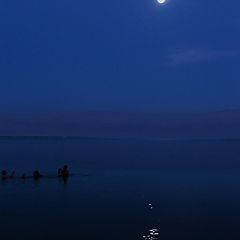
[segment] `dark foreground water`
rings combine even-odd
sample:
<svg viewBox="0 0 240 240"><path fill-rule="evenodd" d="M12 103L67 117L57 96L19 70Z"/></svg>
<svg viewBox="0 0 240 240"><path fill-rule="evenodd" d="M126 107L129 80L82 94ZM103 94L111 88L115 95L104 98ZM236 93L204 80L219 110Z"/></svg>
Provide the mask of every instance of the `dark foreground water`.
<svg viewBox="0 0 240 240"><path fill-rule="evenodd" d="M193 240L223 239L228 240L240 239L240 141L166 141L83 139L13 139L1 138L0 143L0 168L10 171L16 169L18 177L23 172L29 173L38 168L46 177L39 180L15 178L0 182L0 239L76 239L93 240L97 239L116 240L132 240L151 239L174 240L178 239ZM73 175L65 182L60 178L54 177L57 168L64 164L68 164Z"/></svg>

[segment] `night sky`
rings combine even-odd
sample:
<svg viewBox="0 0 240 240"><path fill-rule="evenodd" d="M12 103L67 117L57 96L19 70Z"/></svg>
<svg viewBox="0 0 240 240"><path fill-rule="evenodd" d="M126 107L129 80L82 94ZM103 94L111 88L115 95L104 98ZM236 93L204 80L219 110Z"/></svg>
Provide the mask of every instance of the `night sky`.
<svg viewBox="0 0 240 240"><path fill-rule="evenodd" d="M0 113L30 112L83 111L89 110L161 112L201 112L240 108L240 66L240 50L239 46L240 38L240 0L212 0L208 1L190 0L168 0L163 4L158 4L156 0L125 0L121 1L111 0L21 0L9 0L0 2L0 104Z"/></svg>

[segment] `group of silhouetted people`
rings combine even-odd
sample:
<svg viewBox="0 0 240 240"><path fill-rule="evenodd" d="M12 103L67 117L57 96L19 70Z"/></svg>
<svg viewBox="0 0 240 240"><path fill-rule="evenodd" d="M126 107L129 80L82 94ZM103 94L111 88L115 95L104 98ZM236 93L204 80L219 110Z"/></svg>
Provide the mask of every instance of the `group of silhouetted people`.
<svg viewBox="0 0 240 240"><path fill-rule="evenodd" d="M68 166L66 165L64 165L62 170L60 167L58 170L58 176L61 177L61 176L64 177L68 177L69 175Z"/></svg>
<svg viewBox="0 0 240 240"><path fill-rule="evenodd" d="M60 177L67 178L69 175L68 166L66 165L64 165L63 168L59 168L58 171L58 177ZM2 181L3 180L4 180L8 178L14 178L15 176L15 171L13 171L8 175L7 171L5 170L3 170L1 174ZM32 177L36 180L40 179L39 178L43 177L38 170L36 170L33 172L33 176L30 177ZM26 173L23 173L20 177L23 179L25 179L27 177Z"/></svg>

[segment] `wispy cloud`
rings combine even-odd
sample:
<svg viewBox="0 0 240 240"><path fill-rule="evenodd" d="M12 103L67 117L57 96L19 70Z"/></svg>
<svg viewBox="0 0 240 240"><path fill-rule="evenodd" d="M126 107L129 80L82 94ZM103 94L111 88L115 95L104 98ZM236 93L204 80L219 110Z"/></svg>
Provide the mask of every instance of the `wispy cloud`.
<svg viewBox="0 0 240 240"><path fill-rule="evenodd" d="M198 48L200 49L183 49L170 52L167 57L166 65L171 66L184 65L189 64L193 64L210 61L216 60L220 58L228 57L232 57L238 55L238 51L229 50L227 51L220 51Z"/></svg>

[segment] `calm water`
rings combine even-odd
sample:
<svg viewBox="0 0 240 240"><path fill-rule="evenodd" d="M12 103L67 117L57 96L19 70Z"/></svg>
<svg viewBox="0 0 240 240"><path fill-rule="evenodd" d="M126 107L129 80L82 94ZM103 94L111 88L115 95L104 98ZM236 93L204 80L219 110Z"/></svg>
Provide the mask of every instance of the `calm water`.
<svg viewBox="0 0 240 240"><path fill-rule="evenodd" d="M123 240L160 239L171 240L182 239L186 240L207 239L240 239L240 141L165 141L82 139L0 139L0 168L10 170L16 169L17 176L24 172L30 173L35 169L48 176L37 181L30 179L23 180L18 178L0 181L0 229L1 239L77 239L92 240L98 239ZM65 182L61 179L53 177L57 168L64 164L68 164L73 175Z"/></svg>

